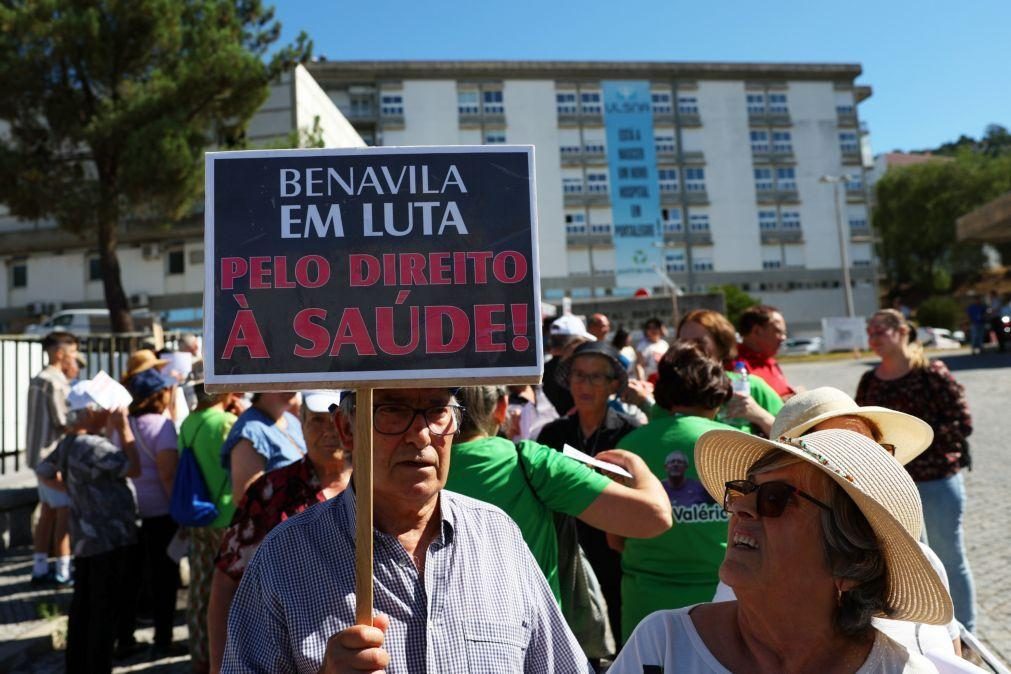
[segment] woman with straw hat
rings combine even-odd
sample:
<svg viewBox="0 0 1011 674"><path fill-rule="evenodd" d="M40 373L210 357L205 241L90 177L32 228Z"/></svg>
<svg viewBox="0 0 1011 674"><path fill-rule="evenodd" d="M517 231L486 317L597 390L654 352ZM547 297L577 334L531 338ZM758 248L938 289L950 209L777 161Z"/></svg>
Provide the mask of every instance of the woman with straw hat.
<svg viewBox="0 0 1011 674"><path fill-rule="evenodd" d="M700 480L712 497L721 501L730 516L727 554L720 568L720 578L734 589L738 600L654 613L640 624L610 670L612 674L639 674L654 667L680 672L933 672L937 669L921 655L912 654L872 626L872 617L885 616L930 624L946 624L952 617L951 600L912 533L922 517L918 491L900 464L871 439L852 431L833 429L783 441L766 440L734 430L707 431L694 447Z"/></svg>
<svg viewBox="0 0 1011 674"><path fill-rule="evenodd" d="M941 360L929 360L915 337L915 330L898 311L887 309L874 313L868 323L867 332L871 349L881 358L881 362L862 376L854 399L861 405L879 405L913 415L925 421L934 430L934 439L930 446L906 467L917 487L923 504L926 541L942 561L951 583L951 593L957 618L970 632L975 630L975 588L964 545L962 520L966 504L966 495L962 468L971 466L967 438L972 432L972 423L963 389Z"/></svg>
<svg viewBox="0 0 1011 674"><path fill-rule="evenodd" d="M816 431L834 429L851 430L872 439L904 465L912 460L931 444L934 434L928 424L911 415L877 406L860 406L843 391L830 387L820 387L797 394L788 401L777 416L772 427L773 438L782 440L801 437ZM932 657L949 658L960 654L960 628L954 619L945 626L927 625L909 622L875 618L874 626L910 650ZM947 575L941 562L930 548L921 543L921 547L946 588L948 584ZM721 582L713 601L734 600L735 596L728 586ZM921 529L921 522L914 522L910 534L916 536Z"/></svg>

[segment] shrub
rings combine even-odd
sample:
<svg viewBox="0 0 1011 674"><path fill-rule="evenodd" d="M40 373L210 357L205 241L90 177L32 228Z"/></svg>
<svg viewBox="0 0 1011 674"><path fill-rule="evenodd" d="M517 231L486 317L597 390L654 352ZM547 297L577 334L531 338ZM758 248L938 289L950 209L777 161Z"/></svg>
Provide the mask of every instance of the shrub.
<svg viewBox="0 0 1011 674"><path fill-rule="evenodd" d="M959 324L963 314L961 307L953 298L945 296L936 296L926 299L919 307L916 314L917 322L923 326L936 327L954 330Z"/></svg>

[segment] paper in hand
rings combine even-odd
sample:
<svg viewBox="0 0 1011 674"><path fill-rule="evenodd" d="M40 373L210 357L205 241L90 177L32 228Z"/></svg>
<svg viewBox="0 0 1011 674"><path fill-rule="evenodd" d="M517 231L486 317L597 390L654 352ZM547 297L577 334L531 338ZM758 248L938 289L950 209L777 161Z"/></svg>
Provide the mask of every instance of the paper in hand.
<svg viewBox="0 0 1011 674"><path fill-rule="evenodd" d="M597 468L628 478L633 478L632 474L622 467L615 464L603 461L593 457L567 444L563 445L563 455Z"/></svg>

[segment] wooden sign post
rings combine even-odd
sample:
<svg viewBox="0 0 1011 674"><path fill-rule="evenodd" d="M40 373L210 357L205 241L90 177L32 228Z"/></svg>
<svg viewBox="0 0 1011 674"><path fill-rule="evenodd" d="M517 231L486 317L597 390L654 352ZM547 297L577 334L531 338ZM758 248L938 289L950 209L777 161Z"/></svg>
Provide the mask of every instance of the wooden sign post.
<svg viewBox="0 0 1011 674"><path fill-rule="evenodd" d="M539 383L543 366L533 147L529 146L473 146L255 151L207 153L206 162L204 335L205 387L209 392L355 388L357 392L353 455L356 508L356 621L372 625L373 507L372 481L373 395L375 389Z"/></svg>
<svg viewBox="0 0 1011 674"><path fill-rule="evenodd" d="M372 411L373 388L363 387L356 390L356 404L352 478L355 484L356 502L355 532L356 568L355 590L356 598L356 624L372 626L373 622L373 498L372 488L373 422Z"/></svg>

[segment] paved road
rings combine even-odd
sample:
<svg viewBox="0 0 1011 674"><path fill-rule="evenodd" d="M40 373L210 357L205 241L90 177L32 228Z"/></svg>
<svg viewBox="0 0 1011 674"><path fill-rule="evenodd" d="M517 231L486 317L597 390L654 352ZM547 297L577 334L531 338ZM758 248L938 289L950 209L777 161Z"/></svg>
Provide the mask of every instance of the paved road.
<svg viewBox="0 0 1011 674"><path fill-rule="evenodd" d="M1008 453L1008 433L1011 410L1011 353L1001 354L990 352L974 356L965 351L947 354L934 352L933 357L941 357L965 388L974 422L974 432L970 439L974 468L966 474L968 498L965 528L969 557L976 584L978 607L977 632L1006 662L1011 662L1011 574L1009 570L1011 551L1007 529L1008 495L1011 482L1011 458ZM854 395L861 374L878 361L871 359L784 364L784 371L791 384L812 388L821 385L832 385Z"/></svg>

